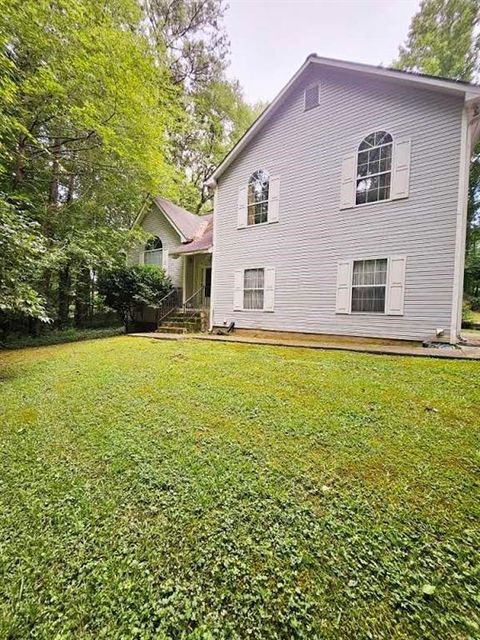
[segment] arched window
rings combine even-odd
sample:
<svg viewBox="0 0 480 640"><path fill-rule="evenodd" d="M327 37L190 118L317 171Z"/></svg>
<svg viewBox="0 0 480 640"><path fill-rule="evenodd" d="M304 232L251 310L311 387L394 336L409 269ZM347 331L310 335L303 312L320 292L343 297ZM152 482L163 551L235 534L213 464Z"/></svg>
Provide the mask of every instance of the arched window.
<svg viewBox="0 0 480 640"><path fill-rule="evenodd" d="M392 155L393 140L391 135L387 132L383 131L377 131L367 136L359 146L357 160L356 197L356 204L361 204L390 199Z"/></svg>
<svg viewBox="0 0 480 640"><path fill-rule="evenodd" d="M268 221L269 176L268 172L264 170L257 170L250 177L248 185L247 223L249 225L265 223Z"/></svg>
<svg viewBox="0 0 480 640"><path fill-rule="evenodd" d="M144 251L144 264L154 264L162 267L162 261L163 247L161 239L157 235L147 241Z"/></svg>

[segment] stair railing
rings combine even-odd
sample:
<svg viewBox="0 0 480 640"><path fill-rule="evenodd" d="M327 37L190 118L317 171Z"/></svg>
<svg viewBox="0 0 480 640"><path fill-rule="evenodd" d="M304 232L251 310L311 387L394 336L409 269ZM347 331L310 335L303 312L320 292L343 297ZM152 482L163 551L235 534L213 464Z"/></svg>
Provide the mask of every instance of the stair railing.
<svg viewBox="0 0 480 640"><path fill-rule="evenodd" d="M204 291L204 287L202 286L183 303L182 308L183 314L187 316L196 314L195 313L200 310L203 309L205 301Z"/></svg>
<svg viewBox="0 0 480 640"><path fill-rule="evenodd" d="M167 317L180 307L181 304L180 299L180 294L178 289L174 289L171 291L159 301L157 308L157 324L163 321Z"/></svg>

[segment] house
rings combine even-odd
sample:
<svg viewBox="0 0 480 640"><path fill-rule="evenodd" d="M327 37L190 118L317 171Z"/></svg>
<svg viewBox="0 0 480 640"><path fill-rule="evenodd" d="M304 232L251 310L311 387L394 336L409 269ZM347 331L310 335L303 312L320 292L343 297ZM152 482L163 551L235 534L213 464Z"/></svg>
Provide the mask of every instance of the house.
<svg viewBox="0 0 480 640"><path fill-rule="evenodd" d="M161 197L155 197L151 205L143 208L135 222L151 235L145 246L138 247L129 258L133 263L148 264L155 264L163 267L171 279L175 292L175 298L179 306L183 304L208 309L210 305L212 270L213 214L201 216L195 215ZM162 318L158 311L144 310L141 320L148 322L157 321Z"/></svg>
<svg viewBox="0 0 480 640"><path fill-rule="evenodd" d="M213 257L210 314L210 327L224 326L234 322L236 328L418 340L435 339L453 343L458 341L461 319L468 176L471 149L480 132L479 116L480 86L378 67L322 58L313 53L213 173L207 185L214 190L213 243L206 252ZM201 232L182 234L181 245L172 251L175 256L196 258L195 247L205 247ZM183 288L192 291L203 279L190 274L183 263Z"/></svg>

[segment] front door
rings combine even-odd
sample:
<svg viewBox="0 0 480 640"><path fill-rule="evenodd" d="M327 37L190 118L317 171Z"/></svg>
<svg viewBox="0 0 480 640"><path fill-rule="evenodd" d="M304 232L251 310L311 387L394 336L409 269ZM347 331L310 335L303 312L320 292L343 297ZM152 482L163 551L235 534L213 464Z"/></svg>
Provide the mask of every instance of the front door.
<svg viewBox="0 0 480 640"><path fill-rule="evenodd" d="M211 281L212 271L211 267L206 267L204 270L204 297L207 302L211 301L210 300L211 294Z"/></svg>

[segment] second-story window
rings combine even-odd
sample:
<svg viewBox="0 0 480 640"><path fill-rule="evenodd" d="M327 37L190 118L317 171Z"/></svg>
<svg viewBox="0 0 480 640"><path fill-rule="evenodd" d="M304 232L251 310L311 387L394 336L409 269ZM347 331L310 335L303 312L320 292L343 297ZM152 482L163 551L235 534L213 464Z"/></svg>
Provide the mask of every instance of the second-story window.
<svg viewBox="0 0 480 640"><path fill-rule="evenodd" d="M390 196L393 140L391 135L384 131L377 131L367 136L359 146L357 158L356 197L356 204L362 204L384 200L388 200Z"/></svg>
<svg viewBox="0 0 480 640"><path fill-rule="evenodd" d="M156 236L147 241L145 246L144 253L144 264L154 264L162 267L163 251L163 247L161 239Z"/></svg>
<svg viewBox="0 0 480 640"><path fill-rule="evenodd" d="M256 170L251 176L249 180L248 187L247 218L247 224L252 225L264 223L268 222L269 177L268 171L262 170Z"/></svg>

